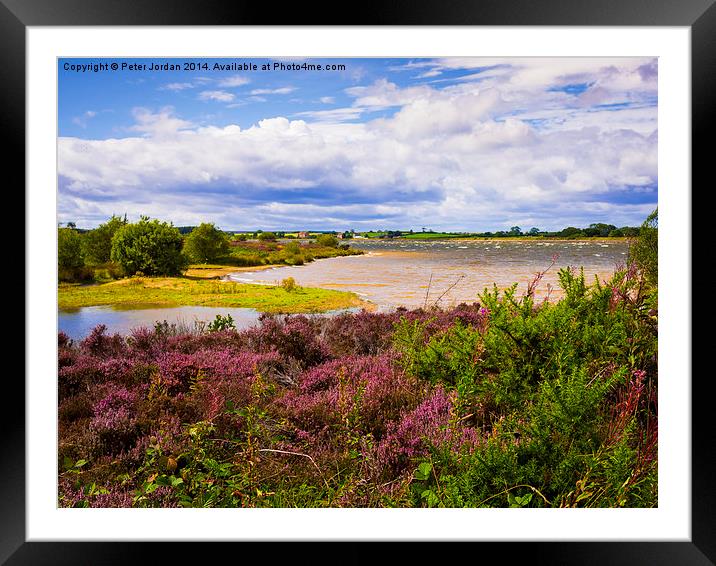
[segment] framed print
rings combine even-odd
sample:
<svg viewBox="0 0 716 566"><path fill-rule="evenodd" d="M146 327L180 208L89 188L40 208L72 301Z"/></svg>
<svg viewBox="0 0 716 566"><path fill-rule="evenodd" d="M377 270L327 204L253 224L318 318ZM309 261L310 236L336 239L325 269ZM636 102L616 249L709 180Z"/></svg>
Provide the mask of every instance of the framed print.
<svg viewBox="0 0 716 566"><path fill-rule="evenodd" d="M716 9L709 0L673 6L572 4L567 10L555 3L366 5L353 21L318 21L319 7L275 13L258 7L157 3L132 9L110 3L6 1L1 5L4 71L3 120L10 138L6 170L26 193L26 380L21 402L7 403L1 558L9 564L124 562L143 558L150 545L171 561L206 556L205 542L251 542L286 560L301 551L328 557L322 544L358 563L377 551L379 542L470 542L501 557L516 552L546 563L714 563L713 428L705 420L708 379L692 369L692 183L705 168L714 84ZM420 545L400 545L409 560L421 557Z"/></svg>

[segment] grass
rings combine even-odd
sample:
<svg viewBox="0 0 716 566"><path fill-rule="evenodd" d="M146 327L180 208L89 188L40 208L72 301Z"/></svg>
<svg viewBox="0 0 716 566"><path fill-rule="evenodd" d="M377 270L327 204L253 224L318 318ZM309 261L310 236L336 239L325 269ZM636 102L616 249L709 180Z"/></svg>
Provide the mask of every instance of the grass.
<svg viewBox="0 0 716 566"><path fill-rule="evenodd" d="M314 242L306 243L280 241L232 242L229 254L216 260L219 264L243 267L275 265L302 265L318 259L364 254L362 250L353 249L349 247L337 247L323 246Z"/></svg>
<svg viewBox="0 0 716 566"><path fill-rule="evenodd" d="M253 308L261 312L276 313L320 312L366 305L354 293L313 288L297 287L289 292L278 286L256 285L201 279L193 279L181 277L134 277L108 283L92 285L61 284L58 289L58 307L63 310L89 306L114 305L123 307L168 306L211 306Z"/></svg>
<svg viewBox="0 0 716 566"><path fill-rule="evenodd" d="M218 279L228 274L243 271L257 271L279 266L279 264L244 267L238 267L230 265L210 264L191 264L184 273L185 277L192 279Z"/></svg>

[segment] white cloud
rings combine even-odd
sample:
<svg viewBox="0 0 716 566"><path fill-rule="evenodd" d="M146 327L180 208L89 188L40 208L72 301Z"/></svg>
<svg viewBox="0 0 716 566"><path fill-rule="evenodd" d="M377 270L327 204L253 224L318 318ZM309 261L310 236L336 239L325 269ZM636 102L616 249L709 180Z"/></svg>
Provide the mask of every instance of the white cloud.
<svg viewBox="0 0 716 566"><path fill-rule="evenodd" d="M328 104L332 104L335 102L335 98L331 96L324 96L319 99L321 103Z"/></svg>
<svg viewBox="0 0 716 566"><path fill-rule="evenodd" d="M89 110L85 112L80 116L72 118L73 123L85 129L89 120L93 118L97 115L96 111Z"/></svg>
<svg viewBox="0 0 716 566"><path fill-rule="evenodd" d="M179 91L196 87L193 83L185 82L176 82L174 83L169 83L160 88L163 90Z"/></svg>
<svg viewBox="0 0 716 566"><path fill-rule="evenodd" d="M235 87L242 86L251 82L249 78L241 75L235 75L219 80L217 84L219 87L230 88Z"/></svg>
<svg viewBox="0 0 716 566"><path fill-rule="evenodd" d="M305 111L296 113L295 116L308 118L322 122L339 122L350 121L358 119L364 111L360 108L349 107L345 108L339 108L327 110L313 111Z"/></svg>
<svg viewBox="0 0 716 566"><path fill-rule="evenodd" d="M141 107L133 108L132 114L136 121L135 125L130 128L130 130L141 132L148 136L155 137L159 137L168 136L189 128L193 126L191 122L180 119L172 115L173 107L164 107L158 113L153 113L148 109Z"/></svg>
<svg viewBox="0 0 716 566"><path fill-rule="evenodd" d="M295 87L280 87L282 88L270 89L254 89L249 93L253 95L276 94L288 94L297 90Z"/></svg>
<svg viewBox="0 0 716 566"><path fill-rule="evenodd" d="M618 198L654 188L657 183L657 122L655 70L651 60L557 60L553 63L528 59L470 74L483 80L459 81L444 88L425 85L401 87L386 79L347 89L354 106L296 113L291 118L273 116L245 129L237 125L200 127L175 116L169 107L156 112L136 108L134 130L144 136L105 140L58 139L63 210L73 218L109 216L121 201L128 212L160 213L178 223L210 219L228 227L288 225L298 215L309 220L368 226L383 220L387 226L427 225L459 228L492 229L505 223L538 225L542 229L580 223L578 218L627 224L650 213L651 204L622 204ZM495 61L450 59L419 67L426 72L460 68L475 70ZM207 100L244 103L225 91L204 91ZM356 123L375 109L383 111L384 117ZM572 93L563 86L588 84ZM597 106L625 100L624 106Z"/></svg>
<svg viewBox="0 0 716 566"><path fill-rule="evenodd" d="M235 96L234 94L225 91L217 90L213 90L211 91L202 91L199 95L198 99L206 101L210 100L222 102L230 102L234 100Z"/></svg>

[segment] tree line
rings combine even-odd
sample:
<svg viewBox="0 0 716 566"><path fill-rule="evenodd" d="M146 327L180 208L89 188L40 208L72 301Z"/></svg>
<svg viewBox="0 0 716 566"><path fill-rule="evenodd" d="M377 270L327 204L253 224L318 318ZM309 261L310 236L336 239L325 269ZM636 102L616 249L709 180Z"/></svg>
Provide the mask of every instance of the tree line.
<svg viewBox="0 0 716 566"><path fill-rule="evenodd" d="M91 230L77 229L73 222L58 228L58 276L61 281L86 281L96 279L110 279L122 276L145 275L176 276L181 274L190 264L207 264L226 258L230 251L231 240L241 241L247 239L244 235L231 235L219 229L212 223L204 223L194 227L176 227L172 224L143 216L137 222L131 223L124 217L113 215L108 221ZM317 245L326 248L339 248L339 240L332 234L319 234L315 240ZM282 235L278 233L258 231L256 235L259 242L273 242ZM299 251L298 244L294 242L296 249L288 248L295 256Z"/></svg>
<svg viewBox="0 0 716 566"><path fill-rule="evenodd" d="M95 229L81 232L73 227L59 227L58 232L58 274L60 280L81 280L93 278L96 269L104 269L110 276L139 274L172 276L178 275L192 263L208 263L227 253L229 249L228 236L212 223L203 223L185 235L170 223L143 216L137 222L131 223L125 218L114 215L105 223L101 224Z"/></svg>

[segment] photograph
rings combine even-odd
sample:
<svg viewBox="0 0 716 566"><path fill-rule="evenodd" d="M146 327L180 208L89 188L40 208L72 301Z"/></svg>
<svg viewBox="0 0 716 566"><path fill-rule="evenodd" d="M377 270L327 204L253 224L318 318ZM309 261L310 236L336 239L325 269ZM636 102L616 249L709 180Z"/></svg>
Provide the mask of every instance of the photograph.
<svg viewBox="0 0 716 566"><path fill-rule="evenodd" d="M659 56L529 56L525 56L56 57L57 508L552 508L659 509L659 158Z"/></svg>

